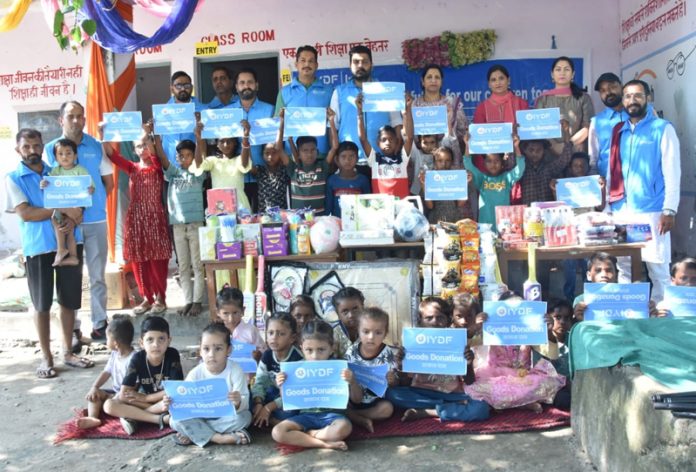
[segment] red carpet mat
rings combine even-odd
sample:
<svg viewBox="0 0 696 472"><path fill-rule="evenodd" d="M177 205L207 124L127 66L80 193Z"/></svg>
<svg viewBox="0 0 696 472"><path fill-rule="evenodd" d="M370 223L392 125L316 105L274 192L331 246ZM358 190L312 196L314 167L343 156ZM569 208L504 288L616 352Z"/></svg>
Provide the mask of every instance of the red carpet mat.
<svg viewBox="0 0 696 472"><path fill-rule="evenodd" d="M570 425L570 413L553 408L545 408L542 413L536 413L530 410L516 409L505 410L494 413L487 421L479 422L442 422L436 418L429 418L408 422L400 422L402 412L396 412L392 418L382 422L375 422L375 432L371 433L356 425L348 441L401 436L420 436L442 434L488 434L509 433L529 431L542 431ZM283 454L289 454L302 451L301 447L278 444L277 449Z"/></svg>
<svg viewBox="0 0 696 472"><path fill-rule="evenodd" d="M173 433L173 429L167 428L160 430L158 425L143 423L139 423L136 432L131 437L126 433L121 426L119 418L112 417L104 414L101 415L102 425L96 428L90 429L79 429L76 423L76 419L86 415L86 410L82 409L76 409L74 418L60 425L53 444L57 444L70 439L89 439L110 438L136 440L158 439Z"/></svg>

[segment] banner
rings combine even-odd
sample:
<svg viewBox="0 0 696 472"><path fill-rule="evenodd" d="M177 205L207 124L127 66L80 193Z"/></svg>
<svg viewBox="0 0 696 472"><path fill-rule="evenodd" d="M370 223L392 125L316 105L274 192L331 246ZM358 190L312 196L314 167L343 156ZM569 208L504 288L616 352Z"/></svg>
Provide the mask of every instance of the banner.
<svg viewBox="0 0 696 472"><path fill-rule="evenodd" d="M468 193L467 170L449 170L447 171L426 171L424 184L425 192L424 196L425 200L437 201L456 200L464 200L468 199Z"/></svg>
<svg viewBox="0 0 696 472"><path fill-rule="evenodd" d="M152 105L152 109L155 128L155 134L161 135L187 133L193 133L194 131L196 122L195 117L195 107L194 103L173 103L169 104Z"/></svg>
<svg viewBox="0 0 696 472"><path fill-rule="evenodd" d="M281 388L284 410L295 410L319 408L346 409L349 398L349 385L341 376L342 371L348 368L345 360L328 360L324 361L310 361L280 362L280 370L288 375Z"/></svg>
<svg viewBox="0 0 696 472"><path fill-rule="evenodd" d="M522 110L516 112L516 118L518 125L517 131L520 140L528 140L561 138L560 112L559 108L546 108L548 109Z"/></svg>
<svg viewBox="0 0 696 472"><path fill-rule="evenodd" d="M512 123L500 123L498 124L473 124L469 125L469 131L470 135L469 142L469 150L470 154L484 154L507 153L513 151L512 127Z"/></svg>
<svg viewBox="0 0 696 472"><path fill-rule="evenodd" d="M243 137L244 131L240 122L244 119L244 112L242 108L223 108L219 109L208 109L200 111L201 117L201 121L204 126L201 135L202 139L215 139L235 137Z"/></svg>
<svg viewBox="0 0 696 472"><path fill-rule="evenodd" d="M142 113L138 111L136 112L125 112L103 113L103 121L105 122L103 130L103 142L114 142L133 141L138 139L143 135L142 120Z"/></svg>
<svg viewBox="0 0 696 472"><path fill-rule="evenodd" d="M285 109L284 122L284 137L317 136L325 136L327 127L326 108L318 107L289 107Z"/></svg>
<svg viewBox="0 0 696 472"><path fill-rule="evenodd" d="M441 106L413 107L412 113L414 128L414 135L433 135L442 134L447 135L449 131L448 124L447 107L443 105Z"/></svg>
<svg viewBox="0 0 696 472"><path fill-rule="evenodd" d="M251 128L249 139L250 145L261 145L271 143L275 143L280 126L280 122L279 118L264 118L260 119L254 120L250 123Z"/></svg>
<svg viewBox="0 0 696 472"><path fill-rule="evenodd" d="M257 363L254 359L252 354L256 349L256 345L233 341L232 344L232 353L230 354L230 358L240 365L244 373L248 373L255 374L257 370Z"/></svg>
<svg viewBox="0 0 696 472"><path fill-rule="evenodd" d="M371 366L354 363L349 363L348 366L353 373L355 380L363 387L369 390L379 397L383 397L388 387L388 384L386 376L390 367L386 363L378 366Z"/></svg>
<svg viewBox="0 0 696 472"><path fill-rule="evenodd" d="M400 82L365 82L362 87L363 101L363 112L384 112L401 111L405 109L405 84Z"/></svg>
<svg viewBox="0 0 696 472"><path fill-rule="evenodd" d="M489 316L483 327L483 345L494 346L540 345L548 343L548 334L545 320L546 308L546 302L514 300L506 301L484 301L484 312Z"/></svg>
<svg viewBox="0 0 696 472"><path fill-rule="evenodd" d="M467 364L464 354L467 342L467 330L450 328L404 328L402 334L402 340L405 352L403 363L403 371L414 373L455 375L465 375L467 371Z"/></svg>
<svg viewBox="0 0 696 472"><path fill-rule="evenodd" d="M556 185L556 200L564 202L573 208L601 206L602 202L602 191L600 185L600 177L597 175L591 175L582 177L558 179Z"/></svg>
<svg viewBox="0 0 696 472"><path fill-rule="evenodd" d="M649 283L630 283L626 284L612 283L603 284L599 283L584 283L584 302L588 305L583 318L588 321L603 321L623 319L649 318L649 307L650 287Z"/></svg>
<svg viewBox="0 0 696 472"><path fill-rule="evenodd" d="M92 197L89 193L89 188L93 182L89 175L83 175L81 176L57 176L55 177L47 176L43 178L48 181L48 186L43 189L44 203L44 208L67 208L88 207L92 207Z"/></svg>
<svg viewBox="0 0 696 472"><path fill-rule="evenodd" d="M164 381L163 385L166 395L172 399L169 408L169 412L174 420L179 421L194 418L206 418L235 417L237 413L233 405L228 399L228 387L225 379L218 378L196 381Z"/></svg>
<svg viewBox="0 0 696 472"><path fill-rule="evenodd" d="M671 285L665 287L665 296L662 304L669 309L671 316L676 317L689 317L696 316L696 287L688 286L677 286Z"/></svg>

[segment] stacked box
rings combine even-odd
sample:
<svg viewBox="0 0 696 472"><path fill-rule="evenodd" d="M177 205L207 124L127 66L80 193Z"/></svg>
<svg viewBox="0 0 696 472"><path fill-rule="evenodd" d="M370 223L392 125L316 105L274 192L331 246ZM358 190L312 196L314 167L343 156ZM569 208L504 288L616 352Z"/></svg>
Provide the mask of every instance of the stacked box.
<svg viewBox="0 0 696 472"><path fill-rule="evenodd" d="M242 255L242 242L218 242L216 245L216 254L217 260L236 260L241 259Z"/></svg>
<svg viewBox="0 0 696 472"><path fill-rule="evenodd" d="M208 207L207 208L208 214L215 215L227 214L228 215L233 215L237 213L237 197L235 188L218 188L216 189L210 189L206 191Z"/></svg>
<svg viewBox="0 0 696 472"><path fill-rule="evenodd" d="M270 257L277 256L284 256L288 255L288 227L287 223L271 223L262 225L261 229L261 233L263 252L264 256Z"/></svg>

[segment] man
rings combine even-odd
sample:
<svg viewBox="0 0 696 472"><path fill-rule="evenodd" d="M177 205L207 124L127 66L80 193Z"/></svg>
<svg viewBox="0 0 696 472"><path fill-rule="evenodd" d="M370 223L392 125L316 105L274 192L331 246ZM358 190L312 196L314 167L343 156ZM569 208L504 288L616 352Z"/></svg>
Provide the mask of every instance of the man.
<svg viewBox="0 0 696 472"><path fill-rule="evenodd" d="M81 304L82 262L82 246L79 231L77 233L79 266L52 266L56 254L57 244L51 221L53 210L43 208L43 192L38 185L51 169L41 161L43 146L40 132L33 129L21 129L16 136L16 151L22 159L16 170L8 174L5 179L7 199L6 211L17 214L20 218L20 227L23 253L26 259L26 274L43 359L35 374L41 379L56 377L50 343L50 310L53 299L54 275L61 320L64 364L75 368L87 368L95 365L91 360L79 357L71 352L75 315ZM81 209L77 208L60 209L66 217L60 228L62 232L74 231L80 219Z"/></svg>
<svg viewBox="0 0 696 472"><path fill-rule="evenodd" d="M105 273L108 252L106 203L107 195L113 190L113 166L104 153L100 142L83 131L86 122L83 107L78 101L68 101L61 105L59 119L63 132L62 136L48 143L45 149L46 159L50 166L55 166L54 143L61 138L67 138L76 143L78 151L77 156L78 163L87 169L94 183L95 188L92 198L92 206L85 209L81 227L84 239L84 250L90 281L90 301L92 328L91 337L95 340L104 340L107 323L107 315L106 311L107 293Z"/></svg>
<svg viewBox="0 0 696 472"><path fill-rule="evenodd" d="M616 220L634 223L643 222L651 224L652 240L642 249L642 257L648 267L648 274L653 285L651 299L657 303L664 298L664 288L670 281L669 265L671 257L670 231L673 227L680 197L680 154L679 141L673 126L650 111L648 104L649 86L641 80L631 80L623 86L623 104L629 119L615 126L612 137L608 172L610 177L608 200ZM619 281L628 283L631 279L630 266L619 260Z"/></svg>
<svg viewBox="0 0 696 472"><path fill-rule="evenodd" d="M372 57L371 50L367 47L360 44L351 48L349 52L349 58L352 77L350 81L340 85L333 92L330 105L336 114L336 125L338 129L339 141L350 141L356 143L359 149L359 160L361 164L366 165L367 159L359 139L357 123L357 109L355 105L355 99L362 90L363 83L373 80L372 75ZM398 130L397 136L401 136L401 128L402 122L400 112L374 112L366 114L366 129L368 139L373 149L379 149L377 141L378 131L383 125L390 124Z"/></svg>
<svg viewBox="0 0 696 472"><path fill-rule="evenodd" d="M201 104L196 98L192 96L193 87L191 78L185 71L177 71L172 75L170 89L172 95L167 103L193 103L195 106L195 111L199 112L205 108L205 105ZM176 158L176 147L180 141L187 140L196 141L195 135L192 131L191 133L168 134L161 137L163 149L170 163L178 167L179 165Z"/></svg>
<svg viewBox="0 0 696 472"><path fill-rule="evenodd" d="M591 119L589 131L589 137L590 173L606 178L609 160L609 152L611 141L612 130L617 123L624 121L629 118L624 110L622 100L622 89L621 82L618 76L610 72L604 72L597 80L594 88L606 108Z"/></svg>
<svg viewBox="0 0 696 472"><path fill-rule="evenodd" d="M273 116L274 107L269 103L257 99L258 87L257 76L255 70L248 68L243 68L237 75L235 85L239 100L228 106L231 108L242 108L244 112L244 117L251 125L253 134L253 121L262 118L268 118ZM249 172L245 177L245 192L249 200L253 212L257 212L258 208L258 188L255 180ZM252 166L261 166L265 165L263 159L263 145L256 145L251 147Z"/></svg>
<svg viewBox="0 0 696 472"><path fill-rule="evenodd" d="M318 107L325 108L329 107L333 90L332 86L324 84L322 80L316 77L316 72L318 68L317 51L314 47L307 45L298 48L296 52L296 63L297 77L293 78L290 84L283 87L278 93L275 111L277 117L281 109L287 107ZM326 135L317 137L317 147L319 154L324 155L328 152L329 147ZM286 153L290 152L289 145L286 143Z"/></svg>
<svg viewBox="0 0 696 472"><path fill-rule="evenodd" d="M225 107L229 105L234 101L239 99L235 96L231 72L224 66L217 66L212 70L211 80L216 96L205 106L209 109L217 109Z"/></svg>

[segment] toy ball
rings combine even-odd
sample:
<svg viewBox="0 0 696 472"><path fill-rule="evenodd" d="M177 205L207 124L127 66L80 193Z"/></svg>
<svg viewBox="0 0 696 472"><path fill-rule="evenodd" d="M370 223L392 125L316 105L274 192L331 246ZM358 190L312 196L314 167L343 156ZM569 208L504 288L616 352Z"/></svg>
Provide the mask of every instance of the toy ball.
<svg viewBox="0 0 696 472"><path fill-rule="evenodd" d="M327 253L335 251L338 247L341 228L340 219L332 216L325 216L321 217L317 217L310 230L310 239L312 247L317 254Z"/></svg>
<svg viewBox="0 0 696 472"><path fill-rule="evenodd" d="M416 208L410 205L405 205L398 213L394 224L394 228L398 236L405 241L409 242L422 241L429 230L429 223L423 213Z"/></svg>

